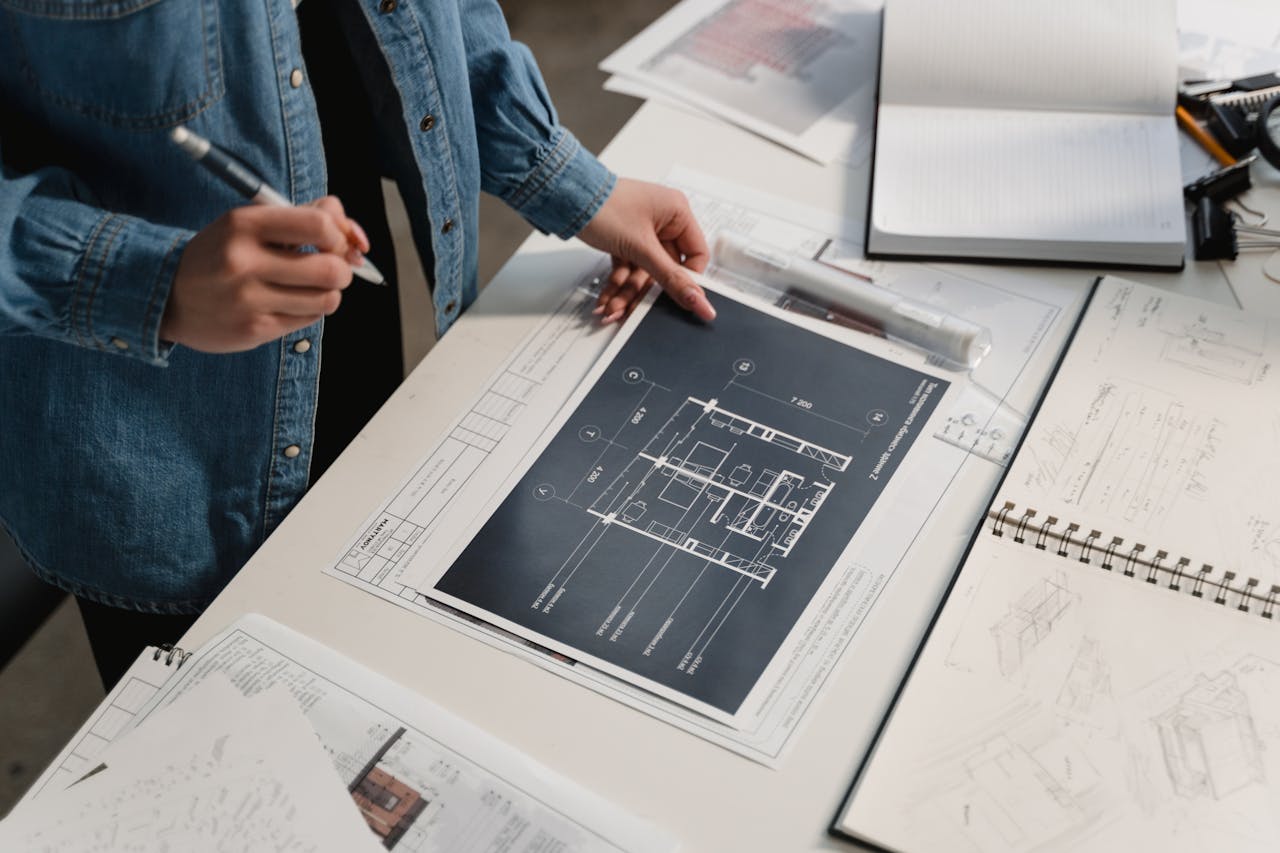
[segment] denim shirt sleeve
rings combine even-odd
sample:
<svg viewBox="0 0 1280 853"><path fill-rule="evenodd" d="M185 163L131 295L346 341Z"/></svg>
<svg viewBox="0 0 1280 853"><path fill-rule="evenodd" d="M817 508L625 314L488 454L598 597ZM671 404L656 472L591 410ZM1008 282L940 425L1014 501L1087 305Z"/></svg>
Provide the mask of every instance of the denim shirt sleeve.
<svg viewBox="0 0 1280 853"><path fill-rule="evenodd" d="M51 168L18 175L0 162L0 236L0 276L0 334L32 334L163 365L171 347L159 339L159 327L177 264L192 232L100 209L87 199L90 195L66 170Z"/></svg>
<svg viewBox="0 0 1280 853"><path fill-rule="evenodd" d="M578 233L598 211L613 189L617 178L580 144L576 137L558 123L556 113L533 57L525 45L512 41L497 0L468 0L461 4L466 54L480 152L482 189L502 199L538 229L566 239Z"/></svg>

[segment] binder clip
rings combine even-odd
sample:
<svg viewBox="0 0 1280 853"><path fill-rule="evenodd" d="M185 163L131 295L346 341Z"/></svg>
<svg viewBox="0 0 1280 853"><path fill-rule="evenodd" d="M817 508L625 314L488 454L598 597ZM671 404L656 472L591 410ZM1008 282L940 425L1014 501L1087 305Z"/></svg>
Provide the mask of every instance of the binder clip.
<svg viewBox="0 0 1280 853"><path fill-rule="evenodd" d="M1257 157L1251 156L1232 165L1223 168L1186 185L1183 190L1185 200L1197 204L1203 197L1219 203L1232 199L1251 188L1250 167Z"/></svg>
<svg viewBox="0 0 1280 853"><path fill-rule="evenodd" d="M1257 225L1248 225L1239 215L1227 210L1225 206L1206 195L1196 201L1192 216L1192 222L1195 257L1199 260L1235 259L1240 249L1280 249L1280 230L1263 228L1267 220L1265 216L1261 216Z"/></svg>
<svg viewBox="0 0 1280 853"><path fill-rule="evenodd" d="M1207 196L1203 196L1195 204L1192 215L1192 223L1195 259L1203 260L1235 259L1239 253L1233 218L1222 205Z"/></svg>
<svg viewBox="0 0 1280 853"><path fill-rule="evenodd" d="M1241 215L1233 212L1229 212L1234 224L1234 229L1237 235L1237 249L1280 249L1280 230L1261 227L1267 223L1268 217L1246 207L1237 200L1235 204L1248 212L1258 217L1257 223L1252 225L1246 223Z"/></svg>

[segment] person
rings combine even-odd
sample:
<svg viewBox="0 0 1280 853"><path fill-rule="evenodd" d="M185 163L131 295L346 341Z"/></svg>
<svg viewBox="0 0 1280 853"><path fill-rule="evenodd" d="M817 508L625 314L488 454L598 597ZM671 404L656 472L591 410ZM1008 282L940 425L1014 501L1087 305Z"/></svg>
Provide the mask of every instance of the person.
<svg viewBox="0 0 1280 853"><path fill-rule="evenodd" d="M396 290L352 282L351 266L364 252L384 273L395 269L379 180L389 175L403 196L442 335L476 296L478 194L494 193L542 232L580 239L612 256L614 267L596 310L605 322L619 319L653 280L704 320L714 312L687 270L706 267L707 245L682 195L660 186L615 177L560 124L530 52L511 38L497 0L304 0L297 9L287 0L13 0L0 14L0 322L0 520L38 576L76 595L104 683L110 686L146 644L175 640L264 540L402 379ZM298 207L252 207L197 167L168 138L178 124L225 146Z"/></svg>

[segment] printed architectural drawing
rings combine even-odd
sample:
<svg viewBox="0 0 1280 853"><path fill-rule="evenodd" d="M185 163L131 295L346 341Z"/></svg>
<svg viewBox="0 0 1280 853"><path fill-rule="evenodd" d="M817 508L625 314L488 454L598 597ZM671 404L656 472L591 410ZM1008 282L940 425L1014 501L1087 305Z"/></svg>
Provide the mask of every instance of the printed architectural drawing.
<svg viewBox="0 0 1280 853"><path fill-rule="evenodd" d="M767 587L777 570L768 560L789 555L835 485L824 477L826 467L845 472L852 458L771 428L719 407L715 398L705 402L690 396L587 510L605 525L624 529L690 553ZM762 455L760 450L785 450L782 464L770 467L777 455Z"/></svg>
<svg viewBox="0 0 1280 853"><path fill-rule="evenodd" d="M378 727L371 728L369 746L374 750L367 758L359 753L339 752L333 757L341 773L350 777L348 791L365 821L387 850L393 850L412 831L419 837L424 832L424 814L435 798L431 792L420 790L397 770L397 763L388 759L393 750L412 750L412 745L405 737L407 729L401 725L383 739L379 736L386 733Z"/></svg>
<svg viewBox="0 0 1280 853"><path fill-rule="evenodd" d="M946 382L788 323L781 318L713 294L717 309L716 334L692 334L681 308L659 299L484 521L446 571L433 582L432 597L565 655L661 690L702 712L736 714L890 483L902 459L925 430Z"/></svg>

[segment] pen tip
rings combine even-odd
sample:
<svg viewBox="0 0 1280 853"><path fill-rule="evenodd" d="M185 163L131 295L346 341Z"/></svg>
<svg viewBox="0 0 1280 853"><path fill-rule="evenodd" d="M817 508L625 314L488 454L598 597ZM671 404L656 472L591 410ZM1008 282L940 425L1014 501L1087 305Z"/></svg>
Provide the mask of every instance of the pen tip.
<svg viewBox="0 0 1280 853"><path fill-rule="evenodd" d="M353 273L358 277L365 281L375 285L384 286L388 285L387 279L367 257L362 256L359 263L353 264Z"/></svg>
<svg viewBox="0 0 1280 853"><path fill-rule="evenodd" d="M170 133L171 140L196 160L201 160L209 151L212 144L184 126L180 125L173 128Z"/></svg>

